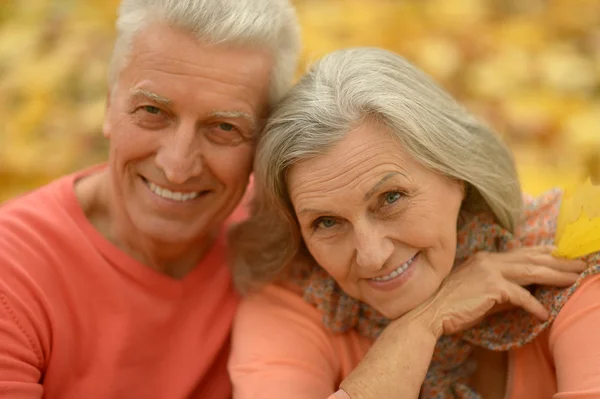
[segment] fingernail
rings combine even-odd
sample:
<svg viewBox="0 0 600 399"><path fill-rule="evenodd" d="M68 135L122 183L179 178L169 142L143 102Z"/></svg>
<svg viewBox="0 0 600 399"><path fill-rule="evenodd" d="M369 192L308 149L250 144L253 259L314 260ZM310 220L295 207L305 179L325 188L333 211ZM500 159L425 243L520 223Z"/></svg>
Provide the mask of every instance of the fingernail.
<svg viewBox="0 0 600 399"><path fill-rule="evenodd" d="M550 312L547 311L545 314L544 319L545 320L549 319L550 315Z"/></svg>

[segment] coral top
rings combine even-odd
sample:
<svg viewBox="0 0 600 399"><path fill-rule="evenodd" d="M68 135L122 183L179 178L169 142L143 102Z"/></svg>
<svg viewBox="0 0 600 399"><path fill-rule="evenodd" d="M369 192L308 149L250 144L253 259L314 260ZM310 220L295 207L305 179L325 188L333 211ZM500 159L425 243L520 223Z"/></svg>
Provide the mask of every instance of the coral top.
<svg viewBox="0 0 600 399"><path fill-rule="evenodd" d="M373 342L353 331L341 334L331 333L322 326L320 311L303 300L301 296L284 288L272 285L255 295L245 298L240 306L234 326L232 352L229 364L235 399L334 399L333 393L341 382L357 365L369 349ZM506 399L600 399L600 341L597 337L600 326L600 274L586 279L565 305L552 325L529 344L509 352L509 368L506 393Z"/></svg>
<svg viewBox="0 0 600 399"><path fill-rule="evenodd" d="M231 397L231 385L226 370L232 321L239 299L232 286L230 274L225 259L225 238L222 234L202 262L182 280L172 279L149 268L125 254L99 234L87 220L75 196L73 185L76 179L92 171L86 171L56 181L36 191L9 202L0 208L0 398L21 399L104 399L111 398L227 399Z"/></svg>

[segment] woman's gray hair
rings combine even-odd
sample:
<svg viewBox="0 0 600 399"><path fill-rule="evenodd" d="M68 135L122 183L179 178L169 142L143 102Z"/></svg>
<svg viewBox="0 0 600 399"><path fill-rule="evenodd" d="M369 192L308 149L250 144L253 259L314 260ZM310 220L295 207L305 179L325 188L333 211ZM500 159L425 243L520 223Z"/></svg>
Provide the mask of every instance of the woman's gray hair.
<svg viewBox="0 0 600 399"><path fill-rule="evenodd" d="M231 230L236 283L243 292L253 285L273 281L293 261L304 257L312 261L303 244L286 185L286 175L291 166L303 160L325 154L351 130L367 120L379 123L393 135L412 157L429 169L466 183L468 193L463 205L464 210L492 212L499 224L513 232L521 216L523 206L521 190L511 152L498 135L478 121L426 75L397 54L377 48L355 48L333 52L316 63L274 110L259 141L255 164L255 197L252 204L251 218Z"/></svg>
<svg viewBox="0 0 600 399"><path fill-rule="evenodd" d="M199 40L211 43L222 43L267 49L273 54L274 62L270 90L270 103L274 104L279 101L291 85L296 69L300 46L300 30L295 11L288 0L123 0L120 6L117 21L117 36L113 53L109 68L109 84L113 88L121 70L126 63L135 35L151 24L157 22L162 22L188 33Z"/></svg>

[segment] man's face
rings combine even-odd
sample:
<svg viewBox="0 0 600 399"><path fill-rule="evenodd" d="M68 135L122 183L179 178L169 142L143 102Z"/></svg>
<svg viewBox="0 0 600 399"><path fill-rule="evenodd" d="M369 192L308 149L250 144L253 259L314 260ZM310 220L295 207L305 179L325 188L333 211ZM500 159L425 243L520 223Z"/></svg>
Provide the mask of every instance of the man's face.
<svg viewBox="0 0 600 399"><path fill-rule="evenodd" d="M269 82L273 63L271 55L265 51L204 44L184 33L164 25L154 24L138 34L109 99L103 133L110 141L109 169L115 193L113 206L118 207L128 220L118 220L134 233L159 242L189 242L208 235L224 221L240 201L247 185L253 158L253 140L267 110Z"/></svg>

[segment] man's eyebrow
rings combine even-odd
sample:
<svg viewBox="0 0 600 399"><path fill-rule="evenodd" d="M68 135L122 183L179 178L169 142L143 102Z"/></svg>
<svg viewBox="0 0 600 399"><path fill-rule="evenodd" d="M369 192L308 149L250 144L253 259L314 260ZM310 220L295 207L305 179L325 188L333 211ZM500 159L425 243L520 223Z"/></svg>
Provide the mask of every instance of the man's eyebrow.
<svg viewBox="0 0 600 399"><path fill-rule="evenodd" d="M256 120L252 116L247 113L239 111L215 111L210 114L211 117L229 118L238 119L244 119L250 122L252 129L255 130L257 126Z"/></svg>
<svg viewBox="0 0 600 399"><path fill-rule="evenodd" d="M165 105L171 105L173 101L165 97L149 91L141 89L136 89L131 91L131 97L135 98L136 97L144 97L157 103Z"/></svg>
<svg viewBox="0 0 600 399"><path fill-rule="evenodd" d="M401 173L397 172L391 172L387 174L381 179L381 180L374 185L375 186L365 194L364 199L365 201L369 200L382 184L389 179L397 175L402 175Z"/></svg>

